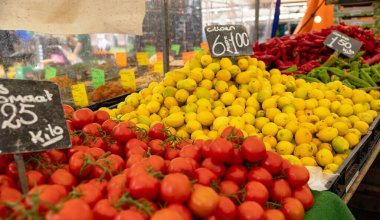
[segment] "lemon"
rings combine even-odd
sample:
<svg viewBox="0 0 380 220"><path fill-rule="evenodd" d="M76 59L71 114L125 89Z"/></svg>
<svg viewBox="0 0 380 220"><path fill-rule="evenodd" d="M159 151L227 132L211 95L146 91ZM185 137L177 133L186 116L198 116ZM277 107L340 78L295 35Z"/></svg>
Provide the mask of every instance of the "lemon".
<svg viewBox="0 0 380 220"><path fill-rule="evenodd" d="M308 92L306 88L302 87L301 88L297 88L295 92L294 91L294 96L297 98L303 99L305 100L308 96L307 97L308 93Z"/></svg>
<svg viewBox="0 0 380 220"><path fill-rule="evenodd" d="M188 97L189 97L189 92L187 90L183 89L179 89L176 93L175 96L176 100L181 103L182 103L186 102Z"/></svg>
<svg viewBox="0 0 380 220"><path fill-rule="evenodd" d="M328 109L330 109L331 103L331 101L325 98L326 99L322 99L318 100L318 105L322 107L324 107Z"/></svg>
<svg viewBox="0 0 380 220"><path fill-rule="evenodd" d="M262 102L262 109L265 110L269 108L276 108L277 106L277 100L275 98L271 97L272 98L269 98Z"/></svg>
<svg viewBox="0 0 380 220"><path fill-rule="evenodd" d="M333 163L338 165L342 164L345 158L344 157L342 154L336 154L333 158Z"/></svg>
<svg viewBox="0 0 380 220"><path fill-rule="evenodd" d="M330 151L334 150L333 149L331 145L332 144L326 143L322 143L318 146L318 150L325 149L329 150Z"/></svg>
<svg viewBox="0 0 380 220"><path fill-rule="evenodd" d="M211 95L210 94L209 89L202 87L198 87L195 92L195 94L197 97L197 99L205 98L206 99L210 99Z"/></svg>
<svg viewBox="0 0 380 220"><path fill-rule="evenodd" d="M334 138L338 136L338 129L331 127L325 127L317 133L317 137L323 142L329 142L333 140Z"/></svg>
<svg viewBox="0 0 380 220"><path fill-rule="evenodd" d="M249 65L248 60L246 59L239 59L238 61L238 65L241 70L243 71L247 69Z"/></svg>
<svg viewBox="0 0 380 220"><path fill-rule="evenodd" d="M380 100L373 100L370 102L371 108L372 109L376 111L380 111Z"/></svg>
<svg viewBox="0 0 380 220"><path fill-rule="evenodd" d="M232 105L227 107L228 113L231 116L242 116L244 113L244 108L242 106L238 105Z"/></svg>
<svg viewBox="0 0 380 220"><path fill-rule="evenodd" d="M164 101L164 106L169 109L174 106L178 106L178 104L177 100L173 97L166 97ZM149 106L149 103L148 104Z"/></svg>
<svg viewBox="0 0 380 220"><path fill-rule="evenodd" d="M318 165L314 158L312 157L302 157L300 160L302 164L302 165L307 166L316 166Z"/></svg>
<svg viewBox="0 0 380 220"><path fill-rule="evenodd" d="M202 74L204 78L204 79L213 80L215 76L215 74L213 70L209 68L206 68L202 70Z"/></svg>
<svg viewBox="0 0 380 220"><path fill-rule="evenodd" d="M155 122L159 122L163 119L157 114L151 114L150 117L150 119L152 123L150 124L153 124Z"/></svg>
<svg viewBox="0 0 380 220"><path fill-rule="evenodd" d="M248 89L251 93L258 92L260 91L262 86L261 85L261 84L259 80L254 78L255 79L251 79L248 85Z"/></svg>
<svg viewBox="0 0 380 220"><path fill-rule="evenodd" d="M160 109L160 103L156 101L152 101L148 103L146 107L149 112L152 113L157 113Z"/></svg>
<svg viewBox="0 0 380 220"><path fill-rule="evenodd" d="M272 121L274 121L275 116L281 113L281 111L279 109L275 108L268 108L265 112L265 116L271 120Z"/></svg>
<svg viewBox="0 0 380 220"><path fill-rule="evenodd" d="M301 127L301 128L298 129L295 134L295 141L297 145L304 143L310 143L312 139L312 135L310 131L306 128Z"/></svg>
<svg viewBox="0 0 380 220"><path fill-rule="evenodd" d="M175 112L177 113L170 114L166 119L166 121L165 121L168 126L175 128L182 127L180 126L184 125L184 123L185 117L184 119L184 114L180 112Z"/></svg>
<svg viewBox="0 0 380 220"><path fill-rule="evenodd" d="M335 152L339 153L343 153L347 150L349 149L349 143L344 137L338 136L334 138L332 142L332 146L335 151Z"/></svg>
<svg viewBox="0 0 380 220"><path fill-rule="evenodd" d="M346 123L339 121L337 122L335 122L332 126L337 129L338 129L338 133L340 136L344 136L348 131L349 127L348 127L347 123Z"/></svg>
<svg viewBox="0 0 380 220"><path fill-rule="evenodd" d="M247 84L249 83L251 79L250 74L251 76L250 72L246 71L242 72L241 72L236 75L235 80L238 84Z"/></svg>
<svg viewBox="0 0 380 220"><path fill-rule="evenodd" d="M158 115L162 118L166 118L169 114L169 110L165 107L161 107L158 113Z"/></svg>
<svg viewBox="0 0 380 220"><path fill-rule="evenodd" d="M336 171L339 167L339 165L338 164L330 163L331 164L327 164L324 168L325 171L328 170L328 172L331 171L333 173L337 172Z"/></svg>
<svg viewBox="0 0 380 220"><path fill-rule="evenodd" d="M217 138L218 136L218 132L216 131L210 131L210 133L209 131L207 135L209 138L210 139L212 140Z"/></svg>
<svg viewBox="0 0 380 220"><path fill-rule="evenodd" d="M204 126L210 126L213 122L215 118L213 114L212 113L207 111L205 111L198 113L197 118L197 120Z"/></svg>
<svg viewBox="0 0 380 220"><path fill-rule="evenodd" d="M278 125L278 126L282 126L283 127L289 122L289 118L288 114L284 113L281 113L277 114L274 118L274 123Z"/></svg>
<svg viewBox="0 0 380 220"><path fill-rule="evenodd" d="M291 142L293 138L293 134L291 130L285 129L280 129L277 134L277 140L282 141L287 141Z"/></svg>
<svg viewBox="0 0 380 220"><path fill-rule="evenodd" d="M226 92L222 94L220 98L221 101L226 105L231 105L235 99L235 97L232 93L228 92Z"/></svg>
<svg viewBox="0 0 380 220"><path fill-rule="evenodd" d="M310 144L306 143L302 143L304 144L297 145L294 149L294 156L296 156L300 158L307 157L309 157L313 156L313 148Z"/></svg>
<svg viewBox="0 0 380 220"><path fill-rule="evenodd" d="M257 97L257 102L258 100L261 104L262 103L267 99L271 97L271 91L269 90L262 90L258 92Z"/></svg>
<svg viewBox="0 0 380 220"><path fill-rule="evenodd" d="M292 104L288 104L282 107L282 112L285 113L290 114L294 114L296 113L296 109L294 105Z"/></svg>
<svg viewBox="0 0 380 220"><path fill-rule="evenodd" d="M366 122L360 121L356 121L355 123L354 121L354 125L353 127L358 130L359 130L362 135L367 134L369 127L369 126Z"/></svg>
<svg viewBox="0 0 380 220"><path fill-rule="evenodd" d="M318 118L323 120L324 119L328 116L330 115L330 110L328 108L324 107L318 107L313 109L313 113L317 116L318 116Z"/></svg>
<svg viewBox="0 0 380 220"><path fill-rule="evenodd" d="M271 147L275 147L277 145L277 141L275 137L271 136L264 136L262 140L265 142L263 143L268 143Z"/></svg>
<svg viewBox="0 0 380 220"><path fill-rule="evenodd" d="M229 81L231 78L231 74L228 70L224 69L219 70L216 74L216 78L219 80L225 81Z"/></svg>
<svg viewBox="0 0 380 220"><path fill-rule="evenodd" d="M316 154L316 160L319 165L323 167L333 162L333 156L332 152L326 149L320 149Z"/></svg>
<svg viewBox="0 0 380 220"><path fill-rule="evenodd" d="M359 103L363 103L367 102L367 99L366 94L363 90L363 92L359 92L355 94L352 96L352 100L355 104Z"/></svg>
<svg viewBox="0 0 380 220"><path fill-rule="evenodd" d="M354 115L352 115L347 118L350 120L350 121L352 125L355 121L359 121L360 120L358 116Z"/></svg>
<svg viewBox="0 0 380 220"><path fill-rule="evenodd" d="M223 57L222 59L221 57L220 64L222 69L227 69L231 67L233 65L231 60L230 59L230 58Z"/></svg>
<svg viewBox="0 0 380 220"><path fill-rule="evenodd" d="M196 120L191 120L187 122L185 128L186 128L186 132L191 133L196 132L194 131L200 130L202 129L202 125Z"/></svg>
<svg viewBox="0 0 380 220"><path fill-rule="evenodd" d="M378 116L378 112L374 110L367 110L367 114L368 113L373 116L371 117L374 119Z"/></svg>
<svg viewBox="0 0 380 220"><path fill-rule="evenodd" d="M205 135L203 131L204 130L196 130L198 131L194 131L191 135L191 138L192 140L199 139L199 137L204 137Z"/></svg>
<svg viewBox="0 0 380 220"><path fill-rule="evenodd" d="M207 66L212 63L212 57L209 55L203 55L200 60L203 67L204 65L204 67Z"/></svg>
<svg viewBox="0 0 380 220"><path fill-rule="evenodd" d="M273 150L270 144L266 142L264 142L265 147L266 151L273 151ZM252 136L251 134L250 136Z"/></svg>
<svg viewBox="0 0 380 220"><path fill-rule="evenodd" d="M209 91L211 99L214 100L218 100L219 98L219 94L216 90L212 89Z"/></svg>
<svg viewBox="0 0 380 220"><path fill-rule="evenodd" d="M246 89L239 89L236 95L237 97L241 97L245 99L247 99L251 96L250 92Z"/></svg>
<svg viewBox="0 0 380 220"><path fill-rule="evenodd" d="M176 136L180 138L186 139L190 137L190 135L184 130L179 130L176 132Z"/></svg>
<svg viewBox="0 0 380 220"><path fill-rule="evenodd" d="M235 96L237 95L238 89L235 85L230 85L228 89L228 93L229 92Z"/></svg>
<svg viewBox="0 0 380 220"><path fill-rule="evenodd" d="M218 79L214 85L215 90L222 94L223 93L227 92L228 91L228 87L229 87L227 83L227 82L219 80Z"/></svg>
<svg viewBox="0 0 380 220"><path fill-rule="evenodd" d="M213 88L213 84L211 80L205 79L204 79L199 83L199 87L197 88L201 87L206 89L209 90Z"/></svg>
<svg viewBox="0 0 380 220"><path fill-rule="evenodd" d="M277 125L275 123L269 122L270 123L266 123L262 128L262 131L263 135L269 136L268 135L272 136L276 136L278 129Z"/></svg>
<svg viewBox="0 0 380 220"><path fill-rule="evenodd" d="M242 130L243 128L244 130L245 124L244 119L240 117L231 117L231 119L229 123L230 126L233 126L237 128Z"/></svg>
<svg viewBox="0 0 380 220"><path fill-rule="evenodd" d="M231 65L231 66L227 68L230 72L232 76L235 76L242 71L240 69L237 65Z"/></svg>
<svg viewBox="0 0 380 220"><path fill-rule="evenodd" d="M292 103L296 109L297 110L304 110L306 106L305 102L304 100L299 98L296 98L292 100Z"/></svg>
<svg viewBox="0 0 380 220"><path fill-rule="evenodd" d="M297 121L290 121L286 124L285 129L289 130L294 134L295 134L299 127L299 122Z"/></svg>
<svg viewBox="0 0 380 220"><path fill-rule="evenodd" d="M317 100L322 99L324 98L324 94L321 90L317 89L312 89L308 91L308 96L310 99L312 98L319 99Z"/></svg>
<svg viewBox="0 0 380 220"><path fill-rule="evenodd" d="M317 107L318 103L319 102L315 99L309 99L305 100L306 109L312 110Z"/></svg>
<svg viewBox="0 0 380 220"><path fill-rule="evenodd" d="M241 116L245 122L246 124L253 125L255 122L255 118L253 114L248 112L245 113L244 112L242 116Z"/></svg>
<svg viewBox="0 0 380 220"><path fill-rule="evenodd" d="M198 113L193 112L189 112L185 114L185 121L186 123L190 121L191 120L196 120L197 114Z"/></svg>
<svg viewBox="0 0 380 220"><path fill-rule="evenodd" d="M247 113L251 113L252 115L256 115L257 111L256 110L253 106L248 106L245 108L245 112Z"/></svg>
<svg viewBox="0 0 380 220"><path fill-rule="evenodd" d="M301 160L293 155L281 155L283 158L284 159L288 160L291 165L302 165L302 164Z"/></svg>
<svg viewBox="0 0 380 220"><path fill-rule="evenodd" d="M333 101L331 104L330 108L332 112L337 113L337 112L341 105L341 102L339 101Z"/></svg>
<svg viewBox="0 0 380 220"><path fill-rule="evenodd" d="M214 130L218 130L222 128L223 129L228 126L230 119L228 117L224 116L219 116L221 117L216 117L216 118L213 123L212 128Z"/></svg>
<svg viewBox="0 0 380 220"><path fill-rule="evenodd" d="M276 151L280 154L284 155L288 155L292 154L294 150L294 146L291 142L285 141L280 141L276 146Z"/></svg>
<svg viewBox="0 0 380 220"><path fill-rule="evenodd" d="M372 115L370 113L366 112L362 112L358 114L358 116L360 120L366 122L364 123L370 124L372 123L374 119Z"/></svg>
<svg viewBox="0 0 380 220"><path fill-rule="evenodd" d="M198 110L198 106L194 103L190 103L181 107L182 111L186 112L184 113L193 112L197 112Z"/></svg>
<svg viewBox="0 0 380 220"><path fill-rule="evenodd" d="M218 63L213 62L215 63L211 63L206 67L210 69L215 73L218 72L220 69L220 64Z"/></svg>

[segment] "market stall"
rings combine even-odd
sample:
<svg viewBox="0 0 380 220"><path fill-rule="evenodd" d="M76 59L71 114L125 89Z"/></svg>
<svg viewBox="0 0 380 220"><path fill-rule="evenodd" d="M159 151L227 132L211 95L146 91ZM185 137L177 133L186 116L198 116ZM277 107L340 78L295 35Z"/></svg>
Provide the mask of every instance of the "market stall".
<svg viewBox="0 0 380 220"><path fill-rule="evenodd" d="M37 25L44 19L32 13L27 17L18 17L16 23L4 18L0 28L15 29L19 27L30 30L57 33L124 32L114 25L125 8L134 11L133 26L128 29L133 35L110 34L67 36L36 33L30 34L36 53L32 58L5 65L0 72L0 86L0 139L4 146L0 146L0 218L19 219L184 219L361 219L352 214L347 205L379 154L380 124L380 39L376 37L376 31L363 27L341 23L300 33L268 38L280 32L270 28L272 20L281 19L279 1L263 2L271 6L270 10L260 10L268 19L258 22L260 5L244 1L177 2L153 1L124 4L102 27L92 14L102 6L85 0L81 7L91 7L85 14L92 19L90 23L73 12L71 19L80 19L64 27L57 25ZM303 8L306 3L286 2L287 7ZM56 3L51 7L59 11L73 5ZM1 6L15 7L22 11L16 2L6 1ZM268 32L255 34L264 23ZM306 13L316 17L317 5ZM364 3L374 7L376 16L377 5L369 1ZM33 26L23 26L32 17ZM342 6L325 6L328 11ZM26 4L29 9L38 11L35 6ZM233 22L223 23L225 15ZM90 49L77 53L77 47ZM305 23L319 20L303 18ZM78 28L78 23L87 28Z"/></svg>

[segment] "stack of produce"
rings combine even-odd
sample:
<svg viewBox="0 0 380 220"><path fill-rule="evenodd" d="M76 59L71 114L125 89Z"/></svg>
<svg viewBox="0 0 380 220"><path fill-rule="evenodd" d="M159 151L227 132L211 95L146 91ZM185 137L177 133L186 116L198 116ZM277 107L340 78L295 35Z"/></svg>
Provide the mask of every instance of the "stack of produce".
<svg viewBox="0 0 380 220"><path fill-rule="evenodd" d="M261 44L258 41L253 47L254 53L254 57L265 62L268 65L279 69L282 71L287 69L293 66L297 66L296 74L305 74L317 67L327 60L334 51L323 44L328 35L335 30L347 35L363 43L361 50L366 51L363 55L363 62L370 65L380 62L380 40L374 37L373 31L369 30L363 29L358 26L345 26L342 22L340 25L325 29L319 32L310 32L297 35L284 36L279 38L272 38Z"/></svg>
<svg viewBox="0 0 380 220"><path fill-rule="evenodd" d="M282 75L278 69L266 71L264 62L248 57L239 57L236 65L228 58L212 59L209 55L198 53L197 57L182 68L168 73L163 81L151 83L149 87L128 96L124 102L119 104L117 109L103 109L109 112L112 118L124 121L134 121L138 127L147 128L157 122L163 122L171 132L181 137L186 138L207 140L216 138L228 126L233 126L242 130L244 136L258 136L262 138L268 150L276 151L293 164L299 164L322 167L325 172L333 173L359 142L362 136L366 135L370 125L377 116L380 109L380 91L374 91L368 92L344 86L341 81L336 81L325 84L321 83L308 83L303 79L297 79L289 75Z"/></svg>
<svg viewBox="0 0 380 220"><path fill-rule="evenodd" d="M16 185L18 177L12 157L1 156L0 193L0 218L20 219L73 220L132 220L183 220L200 219L283 220L287 219L302 220L305 212L313 206L313 196L307 185L309 174L305 166L291 165L278 154L274 152L267 152L261 139L254 137L244 138L240 130L230 127L224 130L222 136L210 141L199 141L181 140L169 134L159 122L146 131L137 128L133 122L116 122L109 119L109 115L103 111L92 112L88 109L81 109L74 112L69 106L64 107L73 144L69 150L52 150L24 155L27 169L26 175L30 190L24 198Z"/></svg>

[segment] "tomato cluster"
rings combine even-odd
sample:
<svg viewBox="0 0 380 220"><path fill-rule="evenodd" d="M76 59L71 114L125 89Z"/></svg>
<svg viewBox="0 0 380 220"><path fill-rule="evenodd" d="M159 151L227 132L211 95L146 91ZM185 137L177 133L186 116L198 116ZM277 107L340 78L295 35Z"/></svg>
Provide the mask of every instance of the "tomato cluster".
<svg viewBox="0 0 380 220"><path fill-rule="evenodd" d="M172 135L159 123L152 126L149 131L139 130L133 122L118 122L111 120L107 112L82 109L76 111L64 105L65 114L73 145L69 150L52 150L24 155L27 171L27 178L30 191L24 196L19 192L17 171L15 163L10 155L2 155L0 159L0 218L62 220L78 219L87 220L97 219L104 220L142 220L146 219L159 220L178 220L205 219L209 220L228 219L296 220L303 219L304 212L313 206L313 197L308 186L309 173L305 167L292 165L275 152L267 152L261 139L254 137L244 138L241 131L233 127L227 127L218 139L205 141L181 139Z"/></svg>

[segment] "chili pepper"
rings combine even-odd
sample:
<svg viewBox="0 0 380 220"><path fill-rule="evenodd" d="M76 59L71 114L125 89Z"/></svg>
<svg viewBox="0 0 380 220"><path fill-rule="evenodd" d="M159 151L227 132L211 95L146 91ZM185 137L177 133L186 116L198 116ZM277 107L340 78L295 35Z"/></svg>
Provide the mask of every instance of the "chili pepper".
<svg viewBox="0 0 380 220"><path fill-rule="evenodd" d="M297 66L295 65L293 65L287 69L281 71L281 72L290 73L288 72L293 72L297 71Z"/></svg>
<svg viewBox="0 0 380 220"><path fill-rule="evenodd" d="M301 79L303 79L307 82L312 82L323 83L321 81L316 78L305 76L307 75L298 75L297 77Z"/></svg>
<svg viewBox="0 0 380 220"><path fill-rule="evenodd" d="M355 76L355 77L359 77L359 71L352 71L348 74Z"/></svg>
<svg viewBox="0 0 380 220"><path fill-rule="evenodd" d="M339 81L340 79L338 76L334 75L332 75L331 78L331 82L335 81Z"/></svg>
<svg viewBox="0 0 380 220"><path fill-rule="evenodd" d="M344 79L342 82L344 85L352 89L355 89L356 87L350 83L347 79Z"/></svg>
<svg viewBox="0 0 380 220"><path fill-rule="evenodd" d="M318 73L317 75L320 80L324 83L328 83L330 82L330 78L329 74L328 74L326 69L321 69Z"/></svg>
<svg viewBox="0 0 380 220"><path fill-rule="evenodd" d="M343 70L333 67L327 67L327 69L328 71L334 73L332 74L336 75L340 77L343 77L345 73Z"/></svg>
<svg viewBox="0 0 380 220"><path fill-rule="evenodd" d="M365 51L360 51L354 56L353 60L356 60L363 56L365 53Z"/></svg>
<svg viewBox="0 0 380 220"><path fill-rule="evenodd" d="M362 79L369 83L370 85L376 87L374 86L378 86L377 85L372 79L369 75L368 72L363 69L361 69L360 71L360 75L359 73L361 79Z"/></svg>
<svg viewBox="0 0 380 220"><path fill-rule="evenodd" d="M334 64L338 59L338 57L333 54L328 58L328 60L323 63L322 66L328 67Z"/></svg>
<svg viewBox="0 0 380 220"><path fill-rule="evenodd" d="M353 71L359 71L360 62L358 61L353 61L352 63L351 61L350 69Z"/></svg>
<svg viewBox="0 0 380 220"><path fill-rule="evenodd" d="M363 63L371 65L377 63L379 63L380 61L380 54L378 54L370 58L363 61Z"/></svg>
<svg viewBox="0 0 380 220"><path fill-rule="evenodd" d="M371 66L370 70L372 74L378 76L380 79L380 74L376 67L377 66Z"/></svg>

